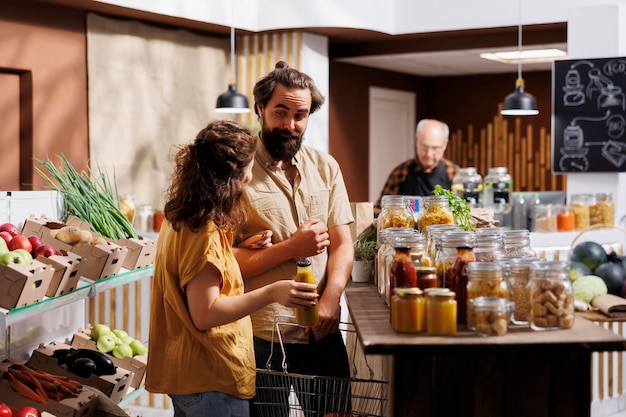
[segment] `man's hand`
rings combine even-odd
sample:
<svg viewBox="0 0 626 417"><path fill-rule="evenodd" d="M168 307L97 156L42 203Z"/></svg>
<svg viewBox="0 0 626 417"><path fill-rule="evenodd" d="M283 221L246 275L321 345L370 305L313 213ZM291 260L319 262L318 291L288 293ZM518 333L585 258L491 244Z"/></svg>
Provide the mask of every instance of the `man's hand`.
<svg viewBox="0 0 626 417"><path fill-rule="evenodd" d="M301 258L313 256L323 253L330 244L328 229L320 220L314 219L309 219L302 224L288 240L289 246L293 251L292 256L294 258Z"/></svg>

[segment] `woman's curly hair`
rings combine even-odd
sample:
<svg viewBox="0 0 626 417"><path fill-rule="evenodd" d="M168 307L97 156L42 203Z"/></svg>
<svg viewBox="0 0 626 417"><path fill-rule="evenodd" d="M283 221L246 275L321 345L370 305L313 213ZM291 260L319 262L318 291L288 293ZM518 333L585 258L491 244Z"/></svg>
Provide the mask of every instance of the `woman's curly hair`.
<svg viewBox="0 0 626 417"><path fill-rule="evenodd" d="M210 220L214 221L217 226L235 231L246 219L246 213L242 199L244 170L253 159L255 154L257 138L244 126L236 122L223 120L212 122L199 132L192 143L179 147L174 157L175 168L170 177L170 185L165 194L166 203L164 209L165 216L177 232L182 225L187 225L192 231L196 231Z"/></svg>

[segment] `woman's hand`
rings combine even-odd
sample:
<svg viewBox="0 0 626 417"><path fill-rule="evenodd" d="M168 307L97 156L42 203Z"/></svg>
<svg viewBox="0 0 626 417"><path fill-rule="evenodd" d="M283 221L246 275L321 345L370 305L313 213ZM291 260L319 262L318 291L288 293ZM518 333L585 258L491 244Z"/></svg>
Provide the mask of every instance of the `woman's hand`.
<svg viewBox="0 0 626 417"><path fill-rule="evenodd" d="M252 250L266 248L273 245L271 239L273 234L271 230L265 230L257 234L251 236L238 244L236 247L246 249L250 249Z"/></svg>
<svg viewBox="0 0 626 417"><path fill-rule="evenodd" d="M286 307L296 308L301 307L314 307L318 301L319 295L314 292L317 288L317 284L312 284L294 281L290 279L282 280L270 284L274 301L279 303Z"/></svg>

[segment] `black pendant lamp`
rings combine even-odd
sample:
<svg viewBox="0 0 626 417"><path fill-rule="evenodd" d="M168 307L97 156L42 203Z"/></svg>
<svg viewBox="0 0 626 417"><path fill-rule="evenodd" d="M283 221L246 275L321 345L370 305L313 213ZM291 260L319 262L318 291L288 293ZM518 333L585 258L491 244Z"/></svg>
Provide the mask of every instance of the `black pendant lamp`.
<svg viewBox="0 0 626 417"><path fill-rule="evenodd" d="M243 113L249 113L250 111L247 97L237 91L236 78L237 70L235 64L235 31L234 26L231 26L230 40L231 42L231 71L234 71L234 76L232 82L230 83L227 91L218 97L215 112L220 113L238 114Z"/></svg>
<svg viewBox="0 0 626 417"><path fill-rule="evenodd" d="M539 113L535 97L525 91L524 81L522 77L522 64L521 60L522 44L521 2L521 0L518 0L519 10L518 39L518 48L520 55L518 58L518 76L516 83L515 91L504 98L501 114L505 116L523 116L536 115Z"/></svg>

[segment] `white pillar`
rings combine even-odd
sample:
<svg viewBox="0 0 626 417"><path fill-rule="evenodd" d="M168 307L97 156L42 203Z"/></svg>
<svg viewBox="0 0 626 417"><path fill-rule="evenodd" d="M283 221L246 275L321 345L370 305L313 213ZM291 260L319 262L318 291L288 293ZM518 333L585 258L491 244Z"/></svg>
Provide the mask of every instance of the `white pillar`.
<svg viewBox="0 0 626 417"><path fill-rule="evenodd" d="M622 57L626 55L626 6L616 0L611 4L593 5L569 8L568 23L568 54L570 59ZM588 193L612 193L615 204L616 223L626 214L626 172L612 173L567 173L567 187L568 201L571 194Z"/></svg>

